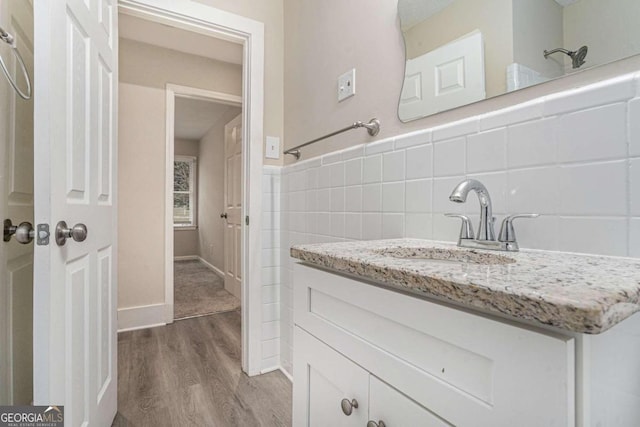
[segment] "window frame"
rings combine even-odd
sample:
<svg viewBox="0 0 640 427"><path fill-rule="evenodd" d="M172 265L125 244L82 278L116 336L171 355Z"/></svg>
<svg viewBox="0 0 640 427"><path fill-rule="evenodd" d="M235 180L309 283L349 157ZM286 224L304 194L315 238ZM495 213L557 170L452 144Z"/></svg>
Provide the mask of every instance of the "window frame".
<svg viewBox="0 0 640 427"><path fill-rule="evenodd" d="M174 169L175 167L175 162L184 162L190 164L189 185L189 193L190 219L189 223L177 224L175 221L175 213L172 218L174 230L192 230L197 229L197 156L174 155ZM174 189L172 196L175 196L176 193L183 194L187 194L187 192L176 192ZM175 174L173 177L173 187L175 190Z"/></svg>

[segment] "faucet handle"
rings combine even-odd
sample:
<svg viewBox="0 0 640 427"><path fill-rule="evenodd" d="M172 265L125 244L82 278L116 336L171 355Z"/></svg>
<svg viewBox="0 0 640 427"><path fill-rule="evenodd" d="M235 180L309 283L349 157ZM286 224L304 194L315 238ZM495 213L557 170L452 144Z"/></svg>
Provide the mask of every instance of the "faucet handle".
<svg viewBox="0 0 640 427"><path fill-rule="evenodd" d="M462 220L462 225L459 238L461 239L474 239L475 237L472 225L470 219L466 215L450 213L443 214L448 217L459 218Z"/></svg>
<svg viewBox="0 0 640 427"><path fill-rule="evenodd" d="M501 242L516 242L515 231L513 227L513 220L520 218L536 218L540 216L540 214L514 214L508 216L503 219L500 231L498 240Z"/></svg>

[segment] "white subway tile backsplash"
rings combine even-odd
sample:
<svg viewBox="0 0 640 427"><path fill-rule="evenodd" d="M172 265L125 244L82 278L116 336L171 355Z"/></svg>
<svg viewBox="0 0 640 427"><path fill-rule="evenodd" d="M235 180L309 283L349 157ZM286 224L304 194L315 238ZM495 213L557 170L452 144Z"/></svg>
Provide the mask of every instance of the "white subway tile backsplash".
<svg viewBox="0 0 640 427"><path fill-rule="evenodd" d="M442 213L446 212L457 213L464 213L466 204L450 202L449 197L451 193L457 184L461 182L464 178L462 175L458 177L440 178L433 178L433 187L432 192L433 196L432 201L433 212ZM469 198L471 202L474 199Z"/></svg>
<svg viewBox="0 0 640 427"><path fill-rule="evenodd" d="M456 242L460 234L461 227L461 223L460 219L456 218L447 217L443 214L434 212L432 216L432 239L438 241ZM477 222L474 222L474 227L477 228Z"/></svg>
<svg viewBox="0 0 640 427"><path fill-rule="evenodd" d="M406 152L406 179L430 178L433 174L432 165L433 159L432 157L433 145L429 144L429 145L408 149Z"/></svg>
<svg viewBox="0 0 640 427"><path fill-rule="evenodd" d="M627 156L626 126L626 104L620 103L577 112L562 117L557 120L557 152L559 162L568 162L602 160L622 158Z"/></svg>
<svg viewBox="0 0 640 427"><path fill-rule="evenodd" d="M407 181L405 185L406 187L406 207L405 211L415 213L426 213L431 212L432 188L432 179L422 179L424 180Z"/></svg>
<svg viewBox="0 0 640 427"><path fill-rule="evenodd" d="M525 167L536 166L555 163L556 159L555 118L537 120L510 126L507 131L507 167L511 169Z"/></svg>
<svg viewBox="0 0 640 427"><path fill-rule="evenodd" d="M376 240L382 237L382 213L362 213L362 240Z"/></svg>
<svg viewBox="0 0 640 427"><path fill-rule="evenodd" d="M628 123L629 141L630 145L629 150L629 154L632 156L640 156L640 98L635 98L628 103Z"/></svg>
<svg viewBox="0 0 640 427"><path fill-rule="evenodd" d="M340 238L344 237L345 225L345 213L331 213L331 230L330 235L334 237L338 237Z"/></svg>
<svg viewBox="0 0 640 427"><path fill-rule="evenodd" d="M629 256L636 257L640 257L640 217L630 218L629 229Z"/></svg>
<svg viewBox="0 0 640 427"><path fill-rule="evenodd" d="M467 169L467 173L472 173L503 170L506 166L506 128L499 128L499 129L468 136L466 149Z"/></svg>
<svg viewBox="0 0 640 427"><path fill-rule="evenodd" d="M405 200L405 182L399 182L395 183L382 183L382 212L404 212L405 208L404 204Z"/></svg>
<svg viewBox="0 0 640 427"><path fill-rule="evenodd" d="M506 172L492 172L490 173L468 175L468 178L472 178L478 180L484 184L489 191L492 202L493 210L494 214L506 213L508 212L507 205L507 176ZM468 213L470 208L472 213L480 212L477 197L472 193L468 198L466 204L469 205L466 210Z"/></svg>
<svg viewBox="0 0 640 427"><path fill-rule="evenodd" d="M363 144L356 146L345 149L342 153L343 160L347 161L348 160L363 157L365 153L365 146L366 145Z"/></svg>
<svg viewBox="0 0 640 427"><path fill-rule="evenodd" d="M556 115L573 111L587 109L591 107L627 100L635 96L635 91L633 79L633 75L629 74L621 77L590 85L580 88L551 95L544 98L544 116Z"/></svg>
<svg viewBox="0 0 640 427"><path fill-rule="evenodd" d="M627 216L627 160L614 162L590 164L585 165L561 167L558 174L558 181L554 184L558 187L559 195L559 206L558 213L562 215L583 216L587 215L600 216Z"/></svg>
<svg viewBox="0 0 640 427"><path fill-rule="evenodd" d="M362 212L362 186L353 186L351 187L346 187L345 192L345 212Z"/></svg>
<svg viewBox="0 0 640 427"><path fill-rule="evenodd" d="M345 190L343 186L339 188L335 188L331 189L331 212L344 212L345 208Z"/></svg>
<svg viewBox="0 0 640 427"><path fill-rule="evenodd" d="M382 238L387 239L400 238L404 236L404 214L400 213L383 213L382 216Z"/></svg>
<svg viewBox="0 0 640 427"><path fill-rule="evenodd" d="M432 239L432 214L428 213L405 213L405 234L407 238Z"/></svg>
<svg viewBox="0 0 640 427"><path fill-rule="evenodd" d="M465 173L465 138L459 138L437 143L434 144L433 152L434 162L434 176L439 177L457 175L461 175Z"/></svg>
<svg viewBox="0 0 640 427"><path fill-rule="evenodd" d="M507 210L511 213L526 213L557 214L559 202L558 181L559 172L557 167L553 166L533 169L519 170L508 171L507 176Z"/></svg>
<svg viewBox="0 0 640 427"><path fill-rule="evenodd" d="M630 216L640 216L640 159L631 159L629 167L630 189Z"/></svg>
<svg viewBox="0 0 640 427"><path fill-rule="evenodd" d="M383 156L383 181L388 182L404 180L405 176L405 151L394 151L396 152L386 153Z"/></svg>
<svg viewBox="0 0 640 427"><path fill-rule="evenodd" d="M339 187L344 186L345 182L345 163L338 163L330 165L331 187Z"/></svg>
<svg viewBox="0 0 640 427"><path fill-rule="evenodd" d="M425 131L423 130L421 131L414 132L400 136L395 139L395 148L396 150L414 146L419 145L425 144L431 142L431 131L429 130Z"/></svg>
<svg viewBox="0 0 640 427"><path fill-rule="evenodd" d="M329 212L331 209L331 189L322 189L317 191L317 211L322 212Z"/></svg>
<svg viewBox="0 0 640 427"><path fill-rule="evenodd" d="M393 138L386 139L370 143L365 145L365 152L366 156L371 156L377 154L388 152L393 150L393 142L394 144Z"/></svg>
<svg viewBox="0 0 640 427"><path fill-rule="evenodd" d="M358 213L345 213L345 232L344 237L348 239L360 240L362 237L362 214Z"/></svg>
<svg viewBox="0 0 640 427"><path fill-rule="evenodd" d="M502 127L536 119L541 118L543 109L543 99L536 99L518 105L499 110L486 114L480 118L479 127L481 131Z"/></svg>
<svg viewBox="0 0 640 427"><path fill-rule="evenodd" d="M356 159L350 160L345 163L345 183L347 186L352 185L358 185L362 183L362 165L363 161L360 157Z"/></svg>
<svg viewBox="0 0 640 427"><path fill-rule="evenodd" d="M382 189L381 184L371 184L362 186L362 212L382 212Z"/></svg>
<svg viewBox="0 0 640 427"><path fill-rule="evenodd" d="M561 217L559 226L558 237L558 248L562 251L599 254L604 252L610 255L619 256L623 256L627 254L627 219L615 218L595 218L573 217Z"/></svg>
<svg viewBox="0 0 640 427"><path fill-rule="evenodd" d="M440 126L432 129L432 141L440 141L478 132L479 124L479 118L477 117L467 119L463 120Z"/></svg>
<svg viewBox="0 0 640 427"><path fill-rule="evenodd" d="M363 164L363 168L362 179L363 183L371 183L380 182L382 179L382 155L375 155L377 156L365 157Z"/></svg>

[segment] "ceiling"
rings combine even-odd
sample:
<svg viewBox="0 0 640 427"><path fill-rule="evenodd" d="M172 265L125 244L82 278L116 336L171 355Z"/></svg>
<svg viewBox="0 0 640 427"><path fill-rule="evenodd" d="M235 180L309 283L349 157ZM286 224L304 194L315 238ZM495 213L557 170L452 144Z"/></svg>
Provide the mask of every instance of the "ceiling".
<svg viewBox="0 0 640 427"><path fill-rule="evenodd" d="M402 5L399 9L399 14L402 30L406 30L436 14L450 5L455 0L400 0ZM581 0L555 0L560 6L566 7Z"/></svg>
<svg viewBox="0 0 640 427"><path fill-rule="evenodd" d="M241 108L224 104L197 99L176 97L175 102L175 128L174 130L175 138L179 139L200 140L210 129L215 124L225 115L232 110L237 110L237 114L240 114Z"/></svg>
<svg viewBox="0 0 640 427"><path fill-rule="evenodd" d="M142 19L119 13L119 37L195 55L235 64L242 64L243 46L235 43L197 33Z"/></svg>

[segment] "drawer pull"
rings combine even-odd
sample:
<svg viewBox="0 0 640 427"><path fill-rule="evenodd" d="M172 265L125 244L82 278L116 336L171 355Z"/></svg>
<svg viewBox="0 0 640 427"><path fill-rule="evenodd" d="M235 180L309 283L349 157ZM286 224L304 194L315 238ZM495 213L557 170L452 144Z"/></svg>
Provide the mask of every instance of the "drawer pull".
<svg viewBox="0 0 640 427"><path fill-rule="evenodd" d="M352 413L354 408L358 408L358 403L356 399L353 399L350 401L346 398L341 401L341 407L343 412L346 416L350 416Z"/></svg>
<svg viewBox="0 0 640 427"><path fill-rule="evenodd" d="M371 420L367 422L367 427L386 427L386 424L381 420L376 423L375 421Z"/></svg>

